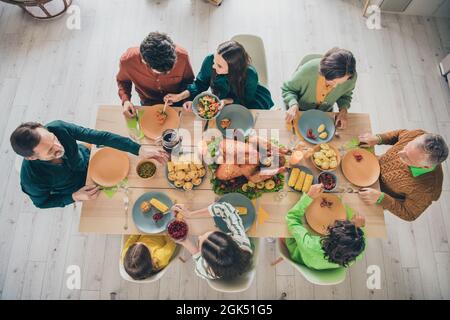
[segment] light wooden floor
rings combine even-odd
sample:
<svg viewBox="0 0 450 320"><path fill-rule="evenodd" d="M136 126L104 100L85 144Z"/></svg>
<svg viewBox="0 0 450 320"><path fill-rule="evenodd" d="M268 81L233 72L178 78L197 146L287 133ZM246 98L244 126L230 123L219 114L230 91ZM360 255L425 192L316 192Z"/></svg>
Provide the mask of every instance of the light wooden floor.
<svg viewBox="0 0 450 320"><path fill-rule="evenodd" d="M303 55L310 53L323 52L336 45L352 50L357 58L359 77L351 111L371 113L375 132L400 128L421 128L443 134L450 143L450 91L438 74L437 63L450 49L450 20L390 15L382 15L383 30L368 30L361 16L360 1L318 0L226 0L219 9L198 0L124 0L96 1L75 1L81 3L82 27L81 31L70 31L65 26L65 19L48 22L34 22L15 7L0 4L0 101L2 113L0 121L0 296L5 299L108 299L113 291L122 299L278 299L284 292L287 299L317 298L334 299L450 299L450 197L449 163L445 164L445 189L439 202L432 205L422 217L413 223L404 222L386 213L389 240L370 240L364 260L351 268L345 283L332 287L311 286L285 262L272 267L268 264L278 256L273 244L265 243L258 268L256 280L248 291L238 295L223 295L212 291L205 282L194 276L192 261L183 264L178 261L161 282L150 285L134 285L121 280L117 268L121 239L116 236L78 234L79 213L70 208L45 211L36 210L20 191L18 175L15 169L15 156L9 146L9 134L21 122L27 120L49 121L55 119L62 119L85 125L91 124L96 104L119 102L115 80L119 56L127 48L138 44L148 32L156 30L167 32L190 53L195 71L199 68L202 58L216 48L217 44L240 32L258 34L264 39L268 58L270 89L277 104L281 106L280 85L288 78ZM82 290L69 291L66 286L66 268L70 265L80 265L82 273ZM382 272L381 290L367 290L367 265L378 265Z"/></svg>

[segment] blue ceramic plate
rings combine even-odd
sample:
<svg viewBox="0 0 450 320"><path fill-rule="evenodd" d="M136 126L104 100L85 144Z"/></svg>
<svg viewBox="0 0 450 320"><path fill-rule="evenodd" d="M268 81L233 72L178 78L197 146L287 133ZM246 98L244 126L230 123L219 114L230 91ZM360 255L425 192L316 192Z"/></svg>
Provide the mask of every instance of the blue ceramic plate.
<svg viewBox="0 0 450 320"><path fill-rule="evenodd" d="M231 104L233 105L228 105L223 108L220 114L216 119L216 126L221 132L224 137L233 138L233 129L239 129L244 136L249 135L254 125L254 120L253 116L249 110L245 107L241 105L235 104ZM222 128L221 123L222 119L228 119L231 121L231 125L226 129ZM228 136L225 135L228 134Z"/></svg>
<svg viewBox="0 0 450 320"><path fill-rule="evenodd" d="M170 220L174 218L174 215L172 211L164 215L162 219L156 222L152 218L155 213L160 212L152 206L150 211L147 213L142 213L140 206L143 201L149 201L153 198L155 198L163 203L170 208L173 206L173 202L166 194L159 192L147 192L138 198L133 207L133 220L137 228L142 232L150 234L155 234L160 233L166 230L167 225Z"/></svg>
<svg viewBox="0 0 450 320"><path fill-rule="evenodd" d="M205 96L210 96L216 99L216 101L220 101L220 99L218 97L211 93L206 91L199 94L194 98L192 106L192 110L195 115L200 119L205 120L209 120L217 118L221 111L220 111L213 117L209 119L203 118L203 117L199 115L197 107L199 103L199 99Z"/></svg>
<svg viewBox="0 0 450 320"><path fill-rule="evenodd" d="M254 223L256 216L256 211L254 206L250 199L243 195L239 193L229 193L220 198L217 202L221 203L223 202L227 202L236 207L246 207L249 212L245 215L241 216L245 230L248 231ZM224 220L220 217L214 217L215 224L220 230L226 233L230 232Z"/></svg>
<svg viewBox="0 0 450 320"><path fill-rule="evenodd" d="M335 133L335 127L334 120L326 113L322 111L318 110L308 110L301 113L301 117L298 121L298 129L301 134L307 142L314 144L326 143L332 140ZM317 130L321 124L324 124L326 128L325 130L328 134L328 138L324 139L319 138L319 134ZM313 134L318 138L315 140L307 137L307 133L308 129L312 129Z"/></svg>
<svg viewBox="0 0 450 320"><path fill-rule="evenodd" d="M296 165L292 167L295 168L297 168L303 171L307 174L309 174L313 176L313 183L311 184L317 184L318 182L317 178L310 169L304 166L298 165ZM289 181L289 179L292 173L292 169L289 170L289 175L286 181ZM297 190L293 187L289 187L294 191L299 192L301 193L302 192Z"/></svg>

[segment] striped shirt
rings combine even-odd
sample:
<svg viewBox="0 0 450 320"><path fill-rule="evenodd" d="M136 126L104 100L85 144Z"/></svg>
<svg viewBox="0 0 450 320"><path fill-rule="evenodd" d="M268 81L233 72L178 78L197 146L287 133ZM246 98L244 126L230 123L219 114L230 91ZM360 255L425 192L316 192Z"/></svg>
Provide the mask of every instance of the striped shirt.
<svg viewBox="0 0 450 320"><path fill-rule="evenodd" d="M241 217L239 215L238 211L229 203L224 202L222 203L215 203L209 206L208 209L212 217L218 216L222 218L230 231L229 235L238 245L242 249L252 253L251 243L245 232ZM194 255L193 256L195 267L195 271L198 276L207 279L218 279L219 277L215 275L212 269L201 255L201 251Z"/></svg>

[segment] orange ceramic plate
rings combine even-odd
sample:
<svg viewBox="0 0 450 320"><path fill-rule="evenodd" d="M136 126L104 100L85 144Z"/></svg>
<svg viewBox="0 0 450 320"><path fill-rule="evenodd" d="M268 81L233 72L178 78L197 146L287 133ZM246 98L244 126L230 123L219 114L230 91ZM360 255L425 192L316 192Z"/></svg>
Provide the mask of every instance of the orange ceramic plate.
<svg viewBox="0 0 450 320"><path fill-rule="evenodd" d="M169 129L176 129L179 123L179 119L177 111L173 108L168 106L166 109L167 117L162 124L158 122L158 112L162 111L165 106L161 104L159 105L155 105L146 109L144 112L143 116L140 117L140 125L142 130L147 138L151 139L155 139L159 138L164 130Z"/></svg>
<svg viewBox="0 0 450 320"><path fill-rule="evenodd" d="M357 148L358 149L353 149L347 152L343 158L341 163L341 167L344 175L350 182L357 186L362 187L367 187L372 185L378 180L380 173L380 167L379 162L376 156L372 153L365 149ZM359 162L355 157L361 156L362 158Z"/></svg>
<svg viewBox="0 0 450 320"><path fill-rule="evenodd" d="M124 152L112 148L106 147L95 152L90 161L89 168L89 175L96 184L105 187L114 187L128 176L130 165L128 155Z"/></svg>
<svg viewBox="0 0 450 320"><path fill-rule="evenodd" d="M344 206L340 199L336 195L328 194L323 194L315 199L307 209L305 215L306 220L310 228L321 235L325 235L328 233L327 228L331 225L337 220L346 220L346 211ZM325 207L321 207L321 203L323 198L332 203L331 208Z"/></svg>

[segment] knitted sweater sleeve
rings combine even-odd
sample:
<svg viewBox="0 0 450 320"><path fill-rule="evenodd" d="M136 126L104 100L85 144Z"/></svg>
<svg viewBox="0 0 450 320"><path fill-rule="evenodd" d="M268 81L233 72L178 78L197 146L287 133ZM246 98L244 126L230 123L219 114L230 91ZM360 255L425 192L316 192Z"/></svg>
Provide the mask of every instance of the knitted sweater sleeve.
<svg viewBox="0 0 450 320"><path fill-rule="evenodd" d="M401 135L407 132L407 130L396 130L394 131L386 132L378 135L382 138L381 144L389 145L393 145L399 141Z"/></svg>
<svg viewBox="0 0 450 320"><path fill-rule="evenodd" d="M386 193L381 203L383 208L388 210L400 218L407 221L413 221L419 217L433 201L433 196L432 192L419 192L416 190L408 194L405 199L398 199L391 196Z"/></svg>

